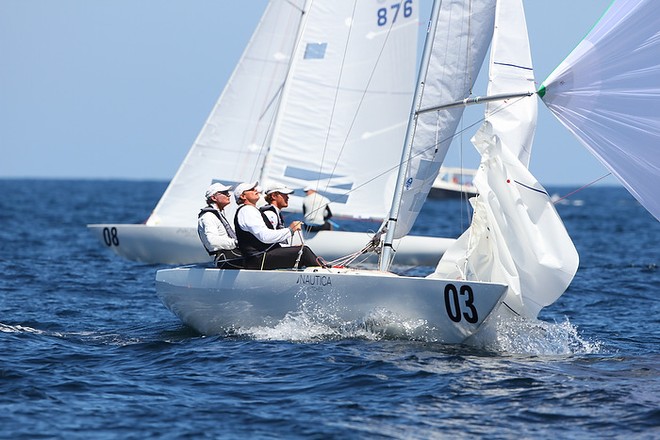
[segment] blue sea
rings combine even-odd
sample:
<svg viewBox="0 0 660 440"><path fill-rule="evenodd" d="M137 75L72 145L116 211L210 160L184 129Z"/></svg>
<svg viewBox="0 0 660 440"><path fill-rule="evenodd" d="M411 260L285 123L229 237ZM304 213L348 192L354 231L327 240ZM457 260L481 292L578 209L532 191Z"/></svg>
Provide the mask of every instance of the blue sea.
<svg viewBox="0 0 660 440"><path fill-rule="evenodd" d="M0 345L0 437L10 439L299 439L443 439L447 438L528 439L660 438L660 224L621 187L592 187L556 205L581 256L580 268L568 292L539 315L543 322L502 328L494 346L456 346L397 338L367 331L347 333L323 331L306 319L292 320L272 328L258 328L240 335L204 337L184 325L160 303L155 294L154 273L161 267L123 260L103 248L86 229L86 223L143 223L165 188L166 182L63 180L0 180ZM429 200L414 232L456 237L468 221L464 205L458 200ZM407 273L427 274L432 268L406 268ZM573 188L549 188L550 192L563 196Z"/></svg>

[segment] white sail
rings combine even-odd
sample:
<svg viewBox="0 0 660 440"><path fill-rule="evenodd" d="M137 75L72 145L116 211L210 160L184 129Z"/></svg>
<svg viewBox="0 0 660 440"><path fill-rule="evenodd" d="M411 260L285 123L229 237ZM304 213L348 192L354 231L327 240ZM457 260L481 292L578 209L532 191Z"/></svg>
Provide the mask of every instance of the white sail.
<svg viewBox="0 0 660 440"><path fill-rule="evenodd" d="M225 89L184 161L148 221L148 225L189 225L194 222L203 189L214 180L230 183L258 180L265 186L274 181L298 190L312 183L333 202L333 213L338 216L381 219L385 216L394 185L394 165L398 160L405 130L406 116L404 109L409 107L414 83L414 69L418 19L417 4L411 1L402 2L397 13L388 6L386 19L379 19L379 4L346 0L306 2L270 1L255 33ZM290 210L302 211L302 191L290 198Z"/></svg>
<svg viewBox="0 0 660 440"><path fill-rule="evenodd" d="M228 183L250 180L260 172L266 151L264 145L269 135L278 106L302 19L305 0L283 1L270 1L251 39L224 90L183 162L148 220L146 225L196 226L196 217L205 189L215 179Z"/></svg>
<svg viewBox="0 0 660 440"><path fill-rule="evenodd" d="M525 16L521 1L501 0L497 2L494 35L492 40L489 67L488 96L528 92L533 95L536 89ZM523 164L528 168L535 130L538 110L538 103L535 95L524 98L511 98L501 101L492 101L487 103L485 112L486 118L497 129L498 137Z"/></svg>
<svg viewBox="0 0 660 440"><path fill-rule="evenodd" d="M536 120L537 98L533 96L489 103L486 109L486 121L472 140L482 157L479 169L473 181L480 196L472 199L474 214L471 226L444 255L431 277L489 281L507 284L508 288L504 303L516 313L534 319L541 308L553 302L566 290L579 266L577 253L547 193L527 169ZM533 73L522 0L499 0L490 63L490 77L488 95L512 92L534 92Z"/></svg>
<svg viewBox="0 0 660 440"><path fill-rule="evenodd" d="M414 82L418 26L418 0L372 2L353 0L270 0L260 22L227 85L182 164L145 225L97 224L87 226L103 244L119 255L129 259L151 263L192 264L210 260L196 236L196 214L204 202L202 195L210 183L217 180L227 184L259 180L262 186L276 182L300 191L290 198L290 211L301 211L301 189L306 186L315 186L330 199L334 216L381 219L387 215L386 202L394 191L394 170L398 164ZM400 264L436 264L451 238L405 236L397 244ZM373 237L365 232L346 232L335 244L332 237L336 231L323 231L305 239L321 255L345 256L362 248ZM233 203L224 210L231 216L237 207Z"/></svg>
<svg viewBox="0 0 660 440"><path fill-rule="evenodd" d="M660 124L660 2L656 0L619 0L614 2L596 26L557 69L545 80L539 93L543 95L543 101L555 115L623 184L640 203L660 221L660 214Z"/></svg>
<svg viewBox="0 0 660 440"><path fill-rule="evenodd" d="M414 86L416 51L418 32L418 4L412 1L382 3L349 0L316 1L308 11L285 88L283 99L262 177L265 184L270 181L281 182L294 189L301 189L311 185L331 200L333 214L346 217L382 219L386 215L393 194L398 162ZM290 209L301 212L303 193L293 193L289 201Z"/></svg>
<svg viewBox="0 0 660 440"><path fill-rule="evenodd" d="M428 63L428 70L419 77L421 98L418 105L413 111L450 103L466 98L470 95L479 70L482 64L492 37L493 31L495 0L477 0L471 1L445 0L439 5L437 17L430 18L436 20L435 33L431 38L432 49ZM423 205L444 159L463 111L463 106L420 114L416 119L416 123L409 128L414 135L410 155L402 160L409 162L405 177L402 181L402 193L401 202L390 213L390 217L398 218L393 237L402 237L409 232Z"/></svg>

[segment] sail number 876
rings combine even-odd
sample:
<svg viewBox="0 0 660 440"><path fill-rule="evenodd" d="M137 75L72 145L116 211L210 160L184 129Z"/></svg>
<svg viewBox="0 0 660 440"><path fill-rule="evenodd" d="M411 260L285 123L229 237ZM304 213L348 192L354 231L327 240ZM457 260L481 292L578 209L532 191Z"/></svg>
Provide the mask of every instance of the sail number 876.
<svg viewBox="0 0 660 440"><path fill-rule="evenodd" d="M402 9L403 17L407 18L411 16L413 11L413 0L406 0L402 2L393 3L389 8L384 7L377 10L377 22L378 26L384 26L388 24L394 24Z"/></svg>

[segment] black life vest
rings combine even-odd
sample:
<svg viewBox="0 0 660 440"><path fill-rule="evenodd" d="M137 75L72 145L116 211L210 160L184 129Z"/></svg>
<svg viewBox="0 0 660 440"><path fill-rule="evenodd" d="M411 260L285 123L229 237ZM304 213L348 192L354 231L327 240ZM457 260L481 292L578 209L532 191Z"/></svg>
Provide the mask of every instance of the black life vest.
<svg viewBox="0 0 660 440"><path fill-rule="evenodd" d="M278 224L274 229L282 229L284 228L283 219L280 212L278 212L277 208L270 204L260 207L259 210L263 213L267 212L265 211L270 211L276 214L276 215L278 219ZM268 221L267 222L267 226L271 229L273 229L272 222Z"/></svg>
<svg viewBox="0 0 660 440"><path fill-rule="evenodd" d="M243 204L237 209L235 219L234 217L235 231L237 235L239 248L244 256L255 256L271 249L281 247L278 243L268 244L261 241L251 233L243 230L238 223L238 212L246 206L248 206ZM259 211L266 226L272 229L274 229L270 221L262 211Z"/></svg>

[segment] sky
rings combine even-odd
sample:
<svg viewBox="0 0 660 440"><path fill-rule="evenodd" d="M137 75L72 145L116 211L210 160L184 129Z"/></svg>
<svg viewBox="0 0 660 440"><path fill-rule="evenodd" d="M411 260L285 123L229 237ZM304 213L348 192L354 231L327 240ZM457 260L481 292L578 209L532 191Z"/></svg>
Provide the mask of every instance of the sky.
<svg viewBox="0 0 660 440"><path fill-rule="evenodd" d="M267 4L267 0L121 0L103 1L81 0L0 0L0 178L86 178L103 179L170 180L192 144L230 75ZM537 82L541 83L581 40L609 6L611 0L524 0ZM543 185L581 186L606 175L607 171L540 103L538 124L530 168ZM471 132L456 142L459 148L451 150L445 163L449 165L477 165L474 149L469 142ZM420 28L425 27L431 0L420 0ZM466 126L482 115L481 110L466 114ZM611 176L600 183L617 184Z"/></svg>

